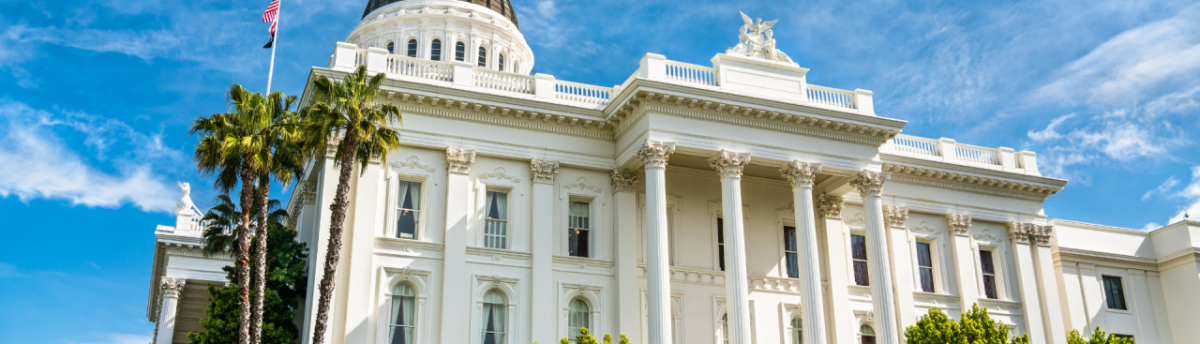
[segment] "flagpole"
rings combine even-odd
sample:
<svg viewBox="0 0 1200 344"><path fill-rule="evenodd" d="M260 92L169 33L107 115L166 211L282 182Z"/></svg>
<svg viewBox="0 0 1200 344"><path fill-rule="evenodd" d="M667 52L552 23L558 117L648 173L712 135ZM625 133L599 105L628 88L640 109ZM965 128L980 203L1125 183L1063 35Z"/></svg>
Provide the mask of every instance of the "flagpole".
<svg viewBox="0 0 1200 344"><path fill-rule="evenodd" d="M275 56L275 52L277 44L278 33L279 31L278 22L280 19L282 1L280 1L280 4L276 10L275 22L272 24L275 28L275 32L272 36L272 50L269 71L268 78L268 82L266 90L266 94L269 96L271 91L271 87L273 75L273 71Z"/></svg>

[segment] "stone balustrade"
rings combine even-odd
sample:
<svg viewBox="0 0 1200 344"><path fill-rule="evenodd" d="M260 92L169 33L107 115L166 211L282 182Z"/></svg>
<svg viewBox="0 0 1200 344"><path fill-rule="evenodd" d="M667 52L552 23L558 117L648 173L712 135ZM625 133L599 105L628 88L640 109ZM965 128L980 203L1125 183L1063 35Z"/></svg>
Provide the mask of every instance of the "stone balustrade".
<svg viewBox="0 0 1200 344"><path fill-rule="evenodd" d="M924 138L901 134L893 138L881 148L883 152L912 157L996 169L1039 175L1036 159L1036 153L1029 151L1016 151L1008 147L992 148L982 147L958 143L954 140L948 138L934 139Z"/></svg>

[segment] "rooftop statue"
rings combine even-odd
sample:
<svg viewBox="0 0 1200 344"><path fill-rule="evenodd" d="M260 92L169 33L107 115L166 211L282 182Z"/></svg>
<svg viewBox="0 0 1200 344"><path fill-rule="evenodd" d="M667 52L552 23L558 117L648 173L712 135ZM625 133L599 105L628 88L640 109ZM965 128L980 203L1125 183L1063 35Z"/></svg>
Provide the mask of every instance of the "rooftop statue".
<svg viewBox="0 0 1200 344"><path fill-rule="evenodd" d="M175 213L179 213L183 210L192 210L196 207L190 197L190 183L177 183L180 188L181 188L182 192L180 199L177 202L175 209Z"/></svg>
<svg viewBox="0 0 1200 344"><path fill-rule="evenodd" d="M788 63L794 63L788 55L776 48L776 42L770 29L778 20L763 22L760 17L756 22L742 12L739 12L745 24L739 28L739 43L734 47L727 49L726 54L747 56Z"/></svg>

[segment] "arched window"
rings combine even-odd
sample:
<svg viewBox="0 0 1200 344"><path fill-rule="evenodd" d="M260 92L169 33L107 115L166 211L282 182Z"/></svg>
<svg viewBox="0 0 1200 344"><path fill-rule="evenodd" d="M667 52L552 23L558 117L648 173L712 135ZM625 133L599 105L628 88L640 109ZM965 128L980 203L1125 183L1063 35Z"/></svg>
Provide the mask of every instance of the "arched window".
<svg viewBox="0 0 1200 344"><path fill-rule="evenodd" d="M730 333L729 330L728 317L727 313L721 318L722 326L722 343L728 344L729 342Z"/></svg>
<svg viewBox="0 0 1200 344"><path fill-rule="evenodd" d="M520 62L518 61L514 61L514 65L513 72L516 73L522 73L520 67Z"/></svg>
<svg viewBox="0 0 1200 344"><path fill-rule="evenodd" d="M395 43L389 41L386 46L386 48L389 54L394 54L395 52Z"/></svg>
<svg viewBox="0 0 1200 344"><path fill-rule="evenodd" d="M415 331L415 293L412 287L406 284L400 284L393 288L392 297L390 343L397 344L409 344L414 343Z"/></svg>
<svg viewBox="0 0 1200 344"><path fill-rule="evenodd" d="M500 71L504 71L505 62L505 58L504 54L499 54L498 59L498 70Z"/></svg>
<svg viewBox="0 0 1200 344"><path fill-rule="evenodd" d="M793 318L791 323L792 344L802 344L803 340L802 333L803 335L802 320L799 318Z"/></svg>
<svg viewBox="0 0 1200 344"><path fill-rule="evenodd" d="M410 39L407 44L407 54L405 54L409 57L417 57L417 41L414 39Z"/></svg>
<svg viewBox="0 0 1200 344"><path fill-rule="evenodd" d="M441 61L441 55L442 45L440 39L434 39L431 44L431 52L430 59L436 61Z"/></svg>
<svg viewBox="0 0 1200 344"><path fill-rule="evenodd" d="M575 299L570 302L569 307L568 331L567 336L571 343L576 343L576 338L581 332L581 328L589 328L589 332L591 330L589 322L590 311L586 302L581 299Z"/></svg>
<svg viewBox="0 0 1200 344"><path fill-rule="evenodd" d="M455 48L455 61L465 62L465 44L462 42L457 42Z"/></svg>
<svg viewBox="0 0 1200 344"><path fill-rule="evenodd" d="M483 300L483 317L482 344L505 344L506 309L506 304L505 297L495 290L487 292Z"/></svg>
<svg viewBox="0 0 1200 344"><path fill-rule="evenodd" d="M486 65L486 48L481 46L478 51L478 66L483 67L487 66Z"/></svg>
<svg viewBox="0 0 1200 344"><path fill-rule="evenodd" d="M875 333L872 327L868 325L863 325L860 327L861 339L861 344L875 344Z"/></svg>

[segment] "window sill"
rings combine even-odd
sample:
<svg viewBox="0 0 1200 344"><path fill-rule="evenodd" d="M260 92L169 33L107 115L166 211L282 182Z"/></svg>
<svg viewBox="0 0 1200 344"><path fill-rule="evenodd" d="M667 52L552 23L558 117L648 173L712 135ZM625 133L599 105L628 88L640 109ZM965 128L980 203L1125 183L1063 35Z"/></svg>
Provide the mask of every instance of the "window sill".
<svg viewBox="0 0 1200 344"><path fill-rule="evenodd" d="M1133 315L1133 312L1129 310L1125 309L1121 309L1107 308L1106 306L1105 310L1109 313L1122 314L1129 315Z"/></svg>

